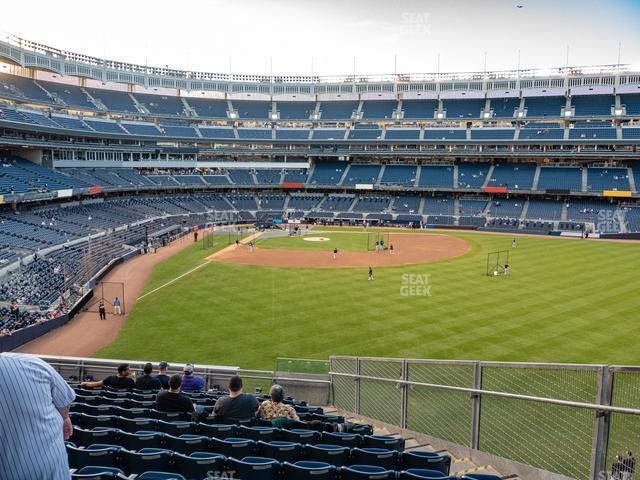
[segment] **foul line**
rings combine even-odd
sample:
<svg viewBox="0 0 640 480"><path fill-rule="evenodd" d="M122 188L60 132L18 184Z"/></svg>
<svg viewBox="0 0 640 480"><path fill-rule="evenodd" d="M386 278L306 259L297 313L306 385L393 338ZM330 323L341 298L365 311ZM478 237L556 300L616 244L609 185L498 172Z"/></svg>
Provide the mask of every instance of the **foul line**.
<svg viewBox="0 0 640 480"><path fill-rule="evenodd" d="M192 269L186 272L158 287L138 297L136 301L143 299L147 296L152 294L190 274L208 264L211 263L207 261ZM217 242L213 244L214 246Z"/></svg>

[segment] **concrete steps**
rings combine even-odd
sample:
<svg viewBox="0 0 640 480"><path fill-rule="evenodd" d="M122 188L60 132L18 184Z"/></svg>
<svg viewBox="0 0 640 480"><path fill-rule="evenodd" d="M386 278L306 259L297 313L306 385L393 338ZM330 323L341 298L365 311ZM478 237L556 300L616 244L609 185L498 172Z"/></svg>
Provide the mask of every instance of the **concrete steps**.
<svg viewBox="0 0 640 480"><path fill-rule="evenodd" d="M446 450L441 450L435 449L431 444L420 444L416 439L409 437L405 437L405 450L425 451L439 453L445 453L452 457L450 475L457 475L475 473L490 474L505 478L502 473L497 471L490 465L476 465L470 458L464 457L457 457ZM374 431L374 435L389 435L397 437L402 437L399 427L396 429L385 426L373 424ZM340 413L333 407L326 407L324 413ZM360 422L356 417L345 417L347 421ZM513 476L509 476L510 480L518 478Z"/></svg>

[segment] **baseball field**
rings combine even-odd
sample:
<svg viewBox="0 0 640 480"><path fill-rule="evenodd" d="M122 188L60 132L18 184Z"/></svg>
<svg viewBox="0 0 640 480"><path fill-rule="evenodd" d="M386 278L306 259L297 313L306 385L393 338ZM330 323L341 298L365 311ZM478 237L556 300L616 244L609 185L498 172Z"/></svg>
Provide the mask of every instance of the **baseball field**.
<svg viewBox="0 0 640 480"><path fill-rule="evenodd" d="M158 265L115 341L94 356L103 357L234 365L245 368L274 369L276 357L326 358L331 355L360 355L400 357L626 364L640 364L640 352L633 347L640 338L638 280L640 269L640 244L525 236L519 236L513 249L511 236L453 231L394 231L384 238L395 250L369 251L370 236L362 230L318 228L304 237L257 238L252 252L245 245L229 246L228 235L212 235L206 250L200 241ZM510 275L486 276L487 252L509 250ZM367 279L370 265L374 279ZM323 240L308 241L309 235Z"/></svg>

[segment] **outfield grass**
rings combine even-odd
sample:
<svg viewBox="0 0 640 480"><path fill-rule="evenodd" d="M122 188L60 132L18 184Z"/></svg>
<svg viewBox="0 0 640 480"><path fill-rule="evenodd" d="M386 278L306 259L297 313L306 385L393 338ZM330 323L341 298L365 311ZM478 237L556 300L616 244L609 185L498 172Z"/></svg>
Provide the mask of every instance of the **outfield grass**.
<svg viewBox="0 0 640 480"><path fill-rule="evenodd" d="M366 269L318 269L261 267L212 263L137 303L116 341L95 355L101 357L185 361L200 363L238 365L244 368L273 369L276 357L296 357L324 359L331 355L368 355L372 356L526 361L639 364L640 352L632 347L640 337L640 325L635 320L640 310L640 297L637 292L637 273L640 269L640 245L546 238L520 237L510 259L512 276L493 278L484 276L487 252L511 248L511 236L462 232L448 232L469 242L473 249L462 257L423 265L377 268L375 282L368 282ZM203 250L198 242L157 267L144 291L148 292L203 262L214 249ZM432 296L401 296L404 274L429 275ZM299 237L264 240L263 248L327 248L327 243L304 242ZM327 235L343 250L357 248L358 236L332 232ZM227 246L221 239L214 248Z"/></svg>

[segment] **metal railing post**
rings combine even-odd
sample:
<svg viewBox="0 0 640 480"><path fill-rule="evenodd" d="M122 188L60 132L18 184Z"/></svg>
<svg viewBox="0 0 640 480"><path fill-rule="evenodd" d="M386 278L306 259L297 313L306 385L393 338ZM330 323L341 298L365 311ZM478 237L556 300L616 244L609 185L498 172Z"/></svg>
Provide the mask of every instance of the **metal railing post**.
<svg viewBox="0 0 640 480"><path fill-rule="evenodd" d="M401 391L401 405L400 428L404 430L407 428L408 418L408 407L409 385L405 383L400 385ZM409 380L409 364L407 360L403 358L402 363L402 368L401 379L405 382Z"/></svg>
<svg viewBox="0 0 640 480"><path fill-rule="evenodd" d="M361 398L360 394L361 388L360 381L361 383L360 375L361 377L361 361L360 357L356 357L356 376L354 379L355 382L354 387L355 387L354 402L355 413L360 416L361 408Z"/></svg>
<svg viewBox="0 0 640 480"><path fill-rule="evenodd" d="M594 480L600 480L602 472L606 471L607 465L607 456L610 430L611 412L595 411L590 474L590 478ZM600 368L598 383L598 389L596 403L602 405L611 406L613 394L613 380L614 376L609 367L605 366Z"/></svg>
<svg viewBox="0 0 640 480"><path fill-rule="evenodd" d="M472 449L479 450L480 440L480 428L481 406L481 402L482 398L480 394L474 392L471 396L472 410L471 419L472 423L471 428L471 437L470 446ZM473 383L473 388L477 390L482 390L482 367L480 362L475 362L474 366Z"/></svg>

